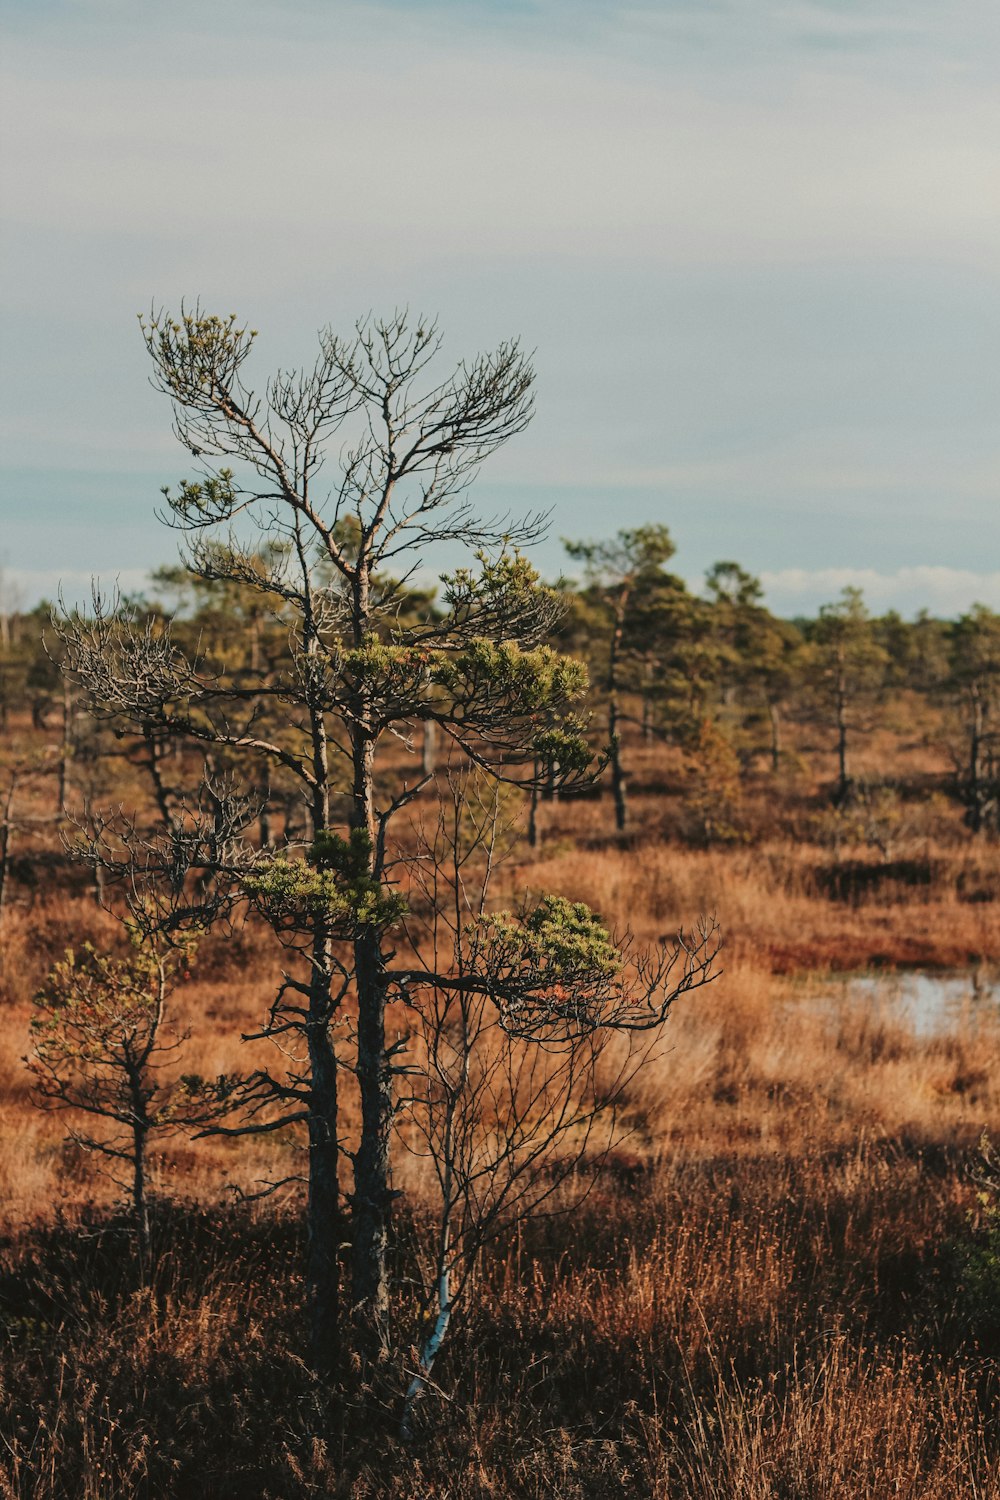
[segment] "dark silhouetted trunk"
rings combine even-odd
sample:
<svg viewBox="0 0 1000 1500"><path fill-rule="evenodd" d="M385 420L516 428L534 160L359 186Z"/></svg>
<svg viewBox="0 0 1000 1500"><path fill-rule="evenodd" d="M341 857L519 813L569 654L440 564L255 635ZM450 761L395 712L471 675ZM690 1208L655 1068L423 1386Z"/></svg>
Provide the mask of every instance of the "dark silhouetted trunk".
<svg viewBox="0 0 1000 1500"><path fill-rule="evenodd" d="M376 928L364 928L354 943L354 972L358 1011L356 1067L361 1109L361 1129L354 1161L352 1209L352 1311L355 1347L365 1367L375 1362L387 1342L388 1289L386 1256L392 1195L389 1186L390 1132L393 1112L392 1071L385 1043L385 991L380 935ZM374 743L368 719L368 705L361 693L353 706L353 792L351 826L367 833L370 847L369 872L376 881L382 877L382 852L379 848L374 786ZM356 644L361 645L367 629L370 579L360 563L355 585L353 628Z"/></svg>
<svg viewBox="0 0 1000 1500"><path fill-rule="evenodd" d="M627 801L626 778L621 761L618 731L618 705L616 695L609 700L608 718L612 788L614 803L616 828L620 831L624 831L627 823Z"/></svg>
<svg viewBox="0 0 1000 1500"><path fill-rule="evenodd" d="M2 918L7 898L11 849L13 838L13 806L17 783L17 771L12 774L2 811L2 820L0 820L0 920Z"/></svg>
<svg viewBox="0 0 1000 1500"><path fill-rule="evenodd" d="M307 1250L306 1281L310 1328L310 1356L314 1368L322 1377L332 1376L339 1362L341 1344L340 1321L340 1247L343 1237L339 1183L338 1104L337 1060L330 1036L331 1002L330 941L321 931L314 938L307 1036L311 1077L311 1096L308 1126L309 1152L309 1181L307 1211Z"/></svg>
<svg viewBox="0 0 1000 1500"><path fill-rule="evenodd" d="M972 692L972 714L970 724L967 809L966 822L973 833L981 832L985 822L985 805L986 801L983 759L985 720L985 709L982 697L976 692Z"/></svg>
<svg viewBox="0 0 1000 1500"><path fill-rule="evenodd" d="M133 1123L133 1212L139 1256L144 1269L148 1264L150 1241L150 1228L146 1181L146 1146L147 1126L143 1118Z"/></svg>
<svg viewBox="0 0 1000 1500"><path fill-rule="evenodd" d="M162 757L162 746L151 732L147 732L145 737L148 750L147 765L152 783L158 810L165 825L169 826L172 820L168 794L160 769L160 761Z"/></svg>
<svg viewBox="0 0 1000 1500"><path fill-rule="evenodd" d="M261 849L273 849L274 842L271 815L271 810L266 791L262 790L261 794L263 799L259 816L259 841Z"/></svg>
<svg viewBox="0 0 1000 1500"><path fill-rule="evenodd" d="M630 589L624 588L619 598L616 610L615 625L611 638L607 684L608 708L609 749L616 827L621 833L625 830L627 822L627 802L626 775L622 765L620 749L619 726L620 713L618 696L619 684L618 675L619 661Z"/></svg>
<svg viewBox="0 0 1000 1500"><path fill-rule="evenodd" d="M379 939L376 932L367 932L355 943L355 972L358 1000L358 1036L357 1067L362 1119L361 1134L354 1164L354 1192L352 1202L353 1244L352 1293L356 1348L365 1364L373 1363L387 1343L388 1294L386 1256L392 1195L389 1185L390 1130L393 1110L391 1065L385 1049L385 995Z"/></svg>
<svg viewBox="0 0 1000 1500"><path fill-rule="evenodd" d="M846 681L841 677L838 681L836 695L837 752L838 768L838 782L836 794L836 803L841 804L847 800L850 789L850 780L848 762L848 695Z"/></svg>
<svg viewBox="0 0 1000 1500"><path fill-rule="evenodd" d="M313 932L306 1035L310 1067L310 1098L308 1124L309 1153L306 1282L310 1335L310 1358L317 1373L328 1379L339 1366L342 1344L340 1281L340 1249L344 1236L339 1179L338 1089L338 1060L330 1029L334 1010L332 941L325 923L320 920ZM322 700L310 704L312 763L315 785L306 813L314 833L328 828L330 815L328 742ZM311 655L318 650L316 639L310 633L307 649Z"/></svg>
<svg viewBox="0 0 1000 1500"><path fill-rule="evenodd" d="M58 771L58 814L65 817L68 809L69 767L72 754L73 706L71 686L69 676L64 673L62 681L63 685L62 699L62 739Z"/></svg>
<svg viewBox="0 0 1000 1500"><path fill-rule="evenodd" d="M536 848L539 841L538 816L539 791L538 784L540 768L536 760L533 771L533 778L530 793L528 823L527 832L529 847Z"/></svg>

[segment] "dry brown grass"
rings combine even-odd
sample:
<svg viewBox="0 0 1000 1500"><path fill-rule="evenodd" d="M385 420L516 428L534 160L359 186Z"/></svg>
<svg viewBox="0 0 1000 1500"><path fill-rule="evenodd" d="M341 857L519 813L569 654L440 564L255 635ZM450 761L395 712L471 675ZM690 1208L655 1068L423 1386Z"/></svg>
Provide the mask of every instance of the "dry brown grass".
<svg viewBox="0 0 1000 1500"><path fill-rule="evenodd" d="M675 1008L664 1053L637 1078L626 1102L629 1131L607 1174L571 1214L538 1221L484 1257L476 1298L439 1370L415 1450L403 1453L392 1439L401 1371L385 1372L384 1410L363 1414L344 1392L319 1390L301 1361L301 1232L294 1198L240 1207L228 1189L298 1169L295 1142L165 1142L156 1155L158 1262L145 1287L115 1208L116 1190L63 1141L63 1121L31 1106L23 1064L31 995L54 957L86 936L111 942L115 930L71 878L45 892L18 885L0 935L0 1496L46 1500L181 1497L403 1496L416 1500L637 1495L676 1500L1000 1499L995 1328L971 1321L957 1251L977 1207L970 1171L982 1130L1000 1134L999 1019L988 1005L971 1008L946 1033L920 1032L891 1003L827 1000L828 971L907 962L943 965L1000 961L1000 870L995 849L965 840L953 811L934 817L888 865L869 847L833 851L803 836L823 765L774 800L774 817L745 845L699 851L676 841L671 759L636 747L635 835L621 842L608 832L608 807L587 800L544 807L545 841L533 857L523 848L505 877L509 893L557 888L650 940L713 910L726 932L723 978ZM174 1002L176 1025L192 1033L180 1068L207 1074L254 1065L238 1034L259 1020L281 966L267 933L250 927L208 940ZM901 747L913 777L940 771L926 746ZM402 1265L411 1228L408 1207L397 1223Z"/></svg>
<svg viewBox="0 0 1000 1500"><path fill-rule="evenodd" d="M160 1261L151 1291L142 1288L125 1239L107 1222L31 1233L6 1252L1 1288L7 1321L2 1424L10 1495L27 1497L389 1495L423 1497L648 1495L662 1497L912 1496L996 1498L995 1376L955 1297L948 1237L962 1234L966 1193L956 1186L956 1161L945 1152L918 1156L887 1145L799 1158L742 1155L668 1164L627 1184L606 1182L572 1215L538 1223L485 1262L479 1295L441 1372L443 1393L428 1400L416 1450L403 1453L391 1439L392 1410L361 1412L316 1390L296 1354L300 1321L297 1230L289 1218L268 1213L172 1213L159 1220Z"/></svg>
<svg viewBox="0 0 1000 1500"><path fill-rule="evenodd" d="M876 965L957 967L985 960L1000 962L1000 865L993 847L924 846L909 859L884 862L870 849L847 849L838 860L821 847L781 837L746 846L699 850L643 834L621 846L604 830L586 837L585 809L574 810L582 847L560 831L568 810L559 808L548 848L537 860L519 863L514 878L523 885L568 891L614 920L624 921L644 939L659 938L707 911L717 914L726 936L727 955L772 973L858 969Z"/></svg>

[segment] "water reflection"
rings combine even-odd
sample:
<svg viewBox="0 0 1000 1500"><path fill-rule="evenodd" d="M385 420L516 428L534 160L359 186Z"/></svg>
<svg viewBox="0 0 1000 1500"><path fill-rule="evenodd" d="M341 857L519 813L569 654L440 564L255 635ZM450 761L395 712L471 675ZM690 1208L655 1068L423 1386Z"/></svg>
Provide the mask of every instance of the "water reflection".
<svg viewBox="0 0 1000 1500"><path fill-rule="evenodd" d="M979 966L966 971L946 972L910 971L891 973L874 973L848 976L837 985L837 999L856 1002L862 1001L889 1008L910 1024L920 1035L955 1029L959 1026L987 1022L993 1025L1000 1019L1000 975L992 968Z"/></svg>

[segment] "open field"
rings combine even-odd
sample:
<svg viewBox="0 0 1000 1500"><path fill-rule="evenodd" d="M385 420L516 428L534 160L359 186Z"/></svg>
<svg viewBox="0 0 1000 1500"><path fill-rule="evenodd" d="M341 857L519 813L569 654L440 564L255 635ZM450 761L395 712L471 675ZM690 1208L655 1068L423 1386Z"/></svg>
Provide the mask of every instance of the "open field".
<svg viewBox="0 0 1000 1500"><path fill-rule="evenodd" d="M115 937L80 876L47 889L18 885L3 920L0 1122L3 1495L21 1497L390 1495L747 1497L901 1496L933 1500L999 1496L996 1358L999 1328L968 1285L968 1254L984 1212L974 1179L981 1133L1000 1134L1000 1012L989 1000L973 1001L947 1030L919 1029L888 1000L835 1006L820 999L830 971L902 965L979 966L982 978L1000 961L1000 871L994 845L968 839L951 810L924 811L888 859L866 846L832 848L807 834L819 793L800 784L775 805L774 827L723 848L688 848L671 832L670 757L637 747L631 835L609 834L606 802L588 800L542 805L540 848L518 847L503 876L507 891L558 889L651 941L712 910L725 931L724 975L674 1008L664 1048L631 1084L622 1114L627 1129L602 1176L563 1188L566 1211L530 1223L485 1253L471 1303L439 1368L411 1451L393 1439L398 1372L387 1372L376 1420L317 1387L301 1361L301 1248L294 1187L257 1205L233 1201L233 1190L295 1171L300 1148L283 1136L228 1143L169 1137L154 1152L156 1269L144 1285L110 1185L64 1136L65 1118L33 1107L24 1064L32 994L64 946ZM175 1065L210 1075L263 1060L265 1044L238 1041L259 1019L277 980L280 960L268 931L251 924L208 938L173 1000L173 1023L191 1035ZM400 1256L421 1210L420 1172L398 1164L407 1193L396 1219ZM766 782L750 789L758 826L768 810Z"/></svg>

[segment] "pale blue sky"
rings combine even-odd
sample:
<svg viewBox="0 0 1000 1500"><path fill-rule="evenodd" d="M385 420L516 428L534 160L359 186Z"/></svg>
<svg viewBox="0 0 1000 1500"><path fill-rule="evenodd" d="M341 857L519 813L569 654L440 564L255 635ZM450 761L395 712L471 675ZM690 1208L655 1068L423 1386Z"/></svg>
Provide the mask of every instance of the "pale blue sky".
<svg viewBox="0 0 1000 1500"><path fill-rule="evenodd" d="M0 0L6 40L0 77L3 181L0 562L27 599L98 572L136 583L144 567L172 558L176 539L152 518L159 487L186 472L164 401L149 390L134 314L151 303L196 297L261 329L258 369L312 359L314 327L401 304L437 313L455 359L516 332L537 351L538 411L531 428L486 468L478 487L485 507L553 508L552 537L538 561L559 568L559 535L594 535L656 519L672 527L679 570L694 580L716 559L733 557L764 576L775 608L810 609L856 577L878 607L962 609L978 597L1000 606L998 339L1000 332L1000 7L982 0L945 7L927 0L728 0L626 5L605 0L365 4L336 0L170 0Z"/></svg>

